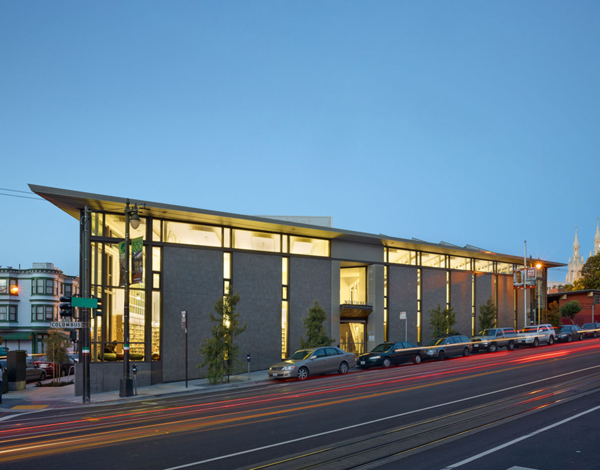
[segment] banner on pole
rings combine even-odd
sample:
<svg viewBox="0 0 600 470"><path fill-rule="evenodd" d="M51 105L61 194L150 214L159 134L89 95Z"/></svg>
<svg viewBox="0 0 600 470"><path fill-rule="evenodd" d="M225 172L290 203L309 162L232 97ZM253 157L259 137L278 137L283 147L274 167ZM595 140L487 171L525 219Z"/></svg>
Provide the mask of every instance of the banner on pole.
<svg viewBox="0 0 600 470"><path fill-rule="evenodd" d="M132 244L132 275L131 284L143 283L143 237L133 238L131 242Z"/></svg>

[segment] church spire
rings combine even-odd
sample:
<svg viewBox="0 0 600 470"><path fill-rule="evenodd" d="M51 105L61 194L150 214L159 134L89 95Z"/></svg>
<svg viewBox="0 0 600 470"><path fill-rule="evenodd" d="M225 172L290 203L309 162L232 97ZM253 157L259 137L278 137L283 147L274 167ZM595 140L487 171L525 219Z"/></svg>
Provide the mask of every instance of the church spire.
<svg viewBox="0 0 600 470"><path fill-rule="evenodd" d="M594 255L600 254L600 220L598 217L597 219L597 224L596 231L594 239Z"/></svg>
<svg viewBox="0 0 600 470"><path fill-rule="evenodd" d="M575 237L573 245L573 260L579 260L580 258L579 252L580 248L579 239L578 241L577 227L575 227Z"/></svg>

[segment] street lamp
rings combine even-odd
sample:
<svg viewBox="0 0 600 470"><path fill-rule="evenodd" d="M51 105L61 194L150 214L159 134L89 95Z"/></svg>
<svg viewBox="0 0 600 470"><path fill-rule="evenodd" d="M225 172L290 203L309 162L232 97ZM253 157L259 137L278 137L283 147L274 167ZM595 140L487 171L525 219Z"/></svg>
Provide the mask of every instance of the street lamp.
<svg viewBox="0 0 600 470"><path fill-rule="evenodd" d="M140 221L137 203L132 208L127 200L124 212L125 216L125 242L124 277L124 300L123 323L123 375L120 385L120 397L126 397L133 396L133 381L130 375L129 366L130 321L129 310L130 281L129 277L130 251L130 226L135 230L139 227Z"/></svg>

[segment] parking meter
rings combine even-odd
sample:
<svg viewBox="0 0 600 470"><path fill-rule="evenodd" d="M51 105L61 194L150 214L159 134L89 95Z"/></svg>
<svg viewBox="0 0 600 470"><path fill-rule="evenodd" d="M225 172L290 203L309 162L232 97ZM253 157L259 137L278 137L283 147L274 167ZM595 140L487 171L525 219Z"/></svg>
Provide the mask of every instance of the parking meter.
<svg viewBox="0 0 600 470"><path fill-rule="evenodd" d="M247 355L248 372L248 380L250 380L250 365L251 357L249 353Z"/></svg>
<svg viewBox="0 0 600 470"><path fill-rule="evenodd" d="M137 365L135 362L132 367L132 371L135 376L137 373Z"/></svg>

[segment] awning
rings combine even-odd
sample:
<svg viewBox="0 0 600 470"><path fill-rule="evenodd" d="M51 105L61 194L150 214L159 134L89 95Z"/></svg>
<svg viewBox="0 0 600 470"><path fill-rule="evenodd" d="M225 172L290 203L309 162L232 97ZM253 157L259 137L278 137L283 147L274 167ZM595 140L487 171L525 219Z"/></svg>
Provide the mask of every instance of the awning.
<svg viewBox="0 0 600 470"><path fill-rule="evenodd" d="M0 331L0 337L3 341L8 340L31 340L32 336L32 333L28 332L6 333L4 333Z"/></svg>

